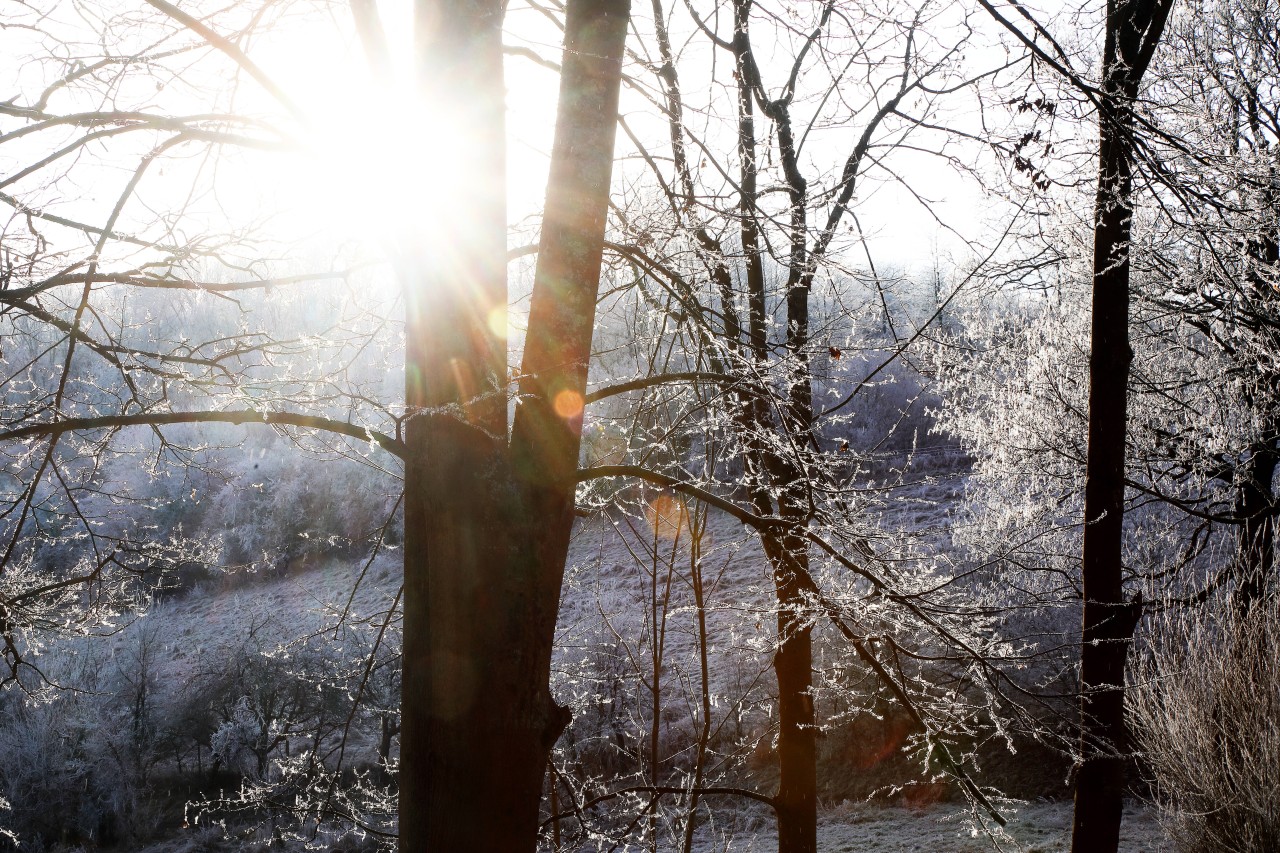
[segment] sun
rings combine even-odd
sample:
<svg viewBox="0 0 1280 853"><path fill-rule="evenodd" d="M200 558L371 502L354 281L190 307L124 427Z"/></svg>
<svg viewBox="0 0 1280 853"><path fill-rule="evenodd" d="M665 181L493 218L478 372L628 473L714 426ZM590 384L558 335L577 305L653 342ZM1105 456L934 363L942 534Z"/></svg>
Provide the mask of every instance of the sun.
<svg viewBox="0 0 1280 853"><path fill-rule="evenodd" d="M378 74L349 28L338 26L343 22L327 17L290 21L260 45L257 54L279 89L286 93L296 150L282 157L262 158L257 177L265 190L276 194L275 205L289 209L308 229L331 234L333 238L396 242L414 233L427 233L443 201L458 190L448 136L432 132L429 107L416 92L406 54L409 47L389 38L410 29L402 18L409 14L408 3L379 3L388 35L386 73Z"/></svg>
<svg viewBox="0 0 1280 853"><path fill-rule="evenodd" d="M298 123L299 150L282 158L264 158L255 180L312 231L334 234L334 238L396 243L422 239L442 229L434 227L467 192L469 183L494 178L468 169L468 140L441 119L448 111L424 99L414 81L412 4L406 0L384 0L377 4L387 38L386 73L377 74L352 30L331 17L293 21L261 45L262 65L291 100L291 110L304 116ZM556 80L549 74L531 75L508 73L508 133L506 174L509 220L518 221L541 207L554 117Z"/></svg>
<svg viewBox="0 0 1280 853"><path fill-rule="evenodd" d="M317 200L326 210L340 230L399 243L431 232L465 185L457 147L461 143L433 126L431 111L410 92L382 92L337 122L327 122L317 130L308 164L318 173L310 189L320 189L323 197Z"/></svg>

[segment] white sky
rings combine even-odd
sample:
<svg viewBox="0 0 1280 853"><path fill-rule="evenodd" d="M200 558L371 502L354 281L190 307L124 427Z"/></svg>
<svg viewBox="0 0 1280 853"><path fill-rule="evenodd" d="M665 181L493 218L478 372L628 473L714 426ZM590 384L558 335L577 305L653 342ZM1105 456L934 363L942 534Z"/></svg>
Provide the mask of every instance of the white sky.
<svg viewBox="0 0 1280 853"><path fill-rule="evenodd" d="M421 202L420 187L444 186L450 177L440 155L422 147L437 134L408 124L401 106L410 96L407 89L376 95L359 55L345 3L335 5L329 18L295 16L266 39L249 45L249 53L310 118L313 151L310 156L254 155L251 169L221 168L216 202L236 217L275 205L288 210L293 229L375 237ZM989 232L1001 209L982 197L973 181L929 155L894 152L893 163L932 204L935 214L962 233L965 240L940 230L909 192L894 184L868 185L859 195L856 209L878 265L910 271L931 270L935 251L964 263L967 239ZM510 211L513 222L538 209L543 191L557 84L556 75L521 57L508 59L509 161ZM558 61L560 35L541 15L526 8L512 8L508 19L509 41L525 44ZM401 79L408 81L411 44L410 0L380 0L381 9ZM835 171L860 128L836 128L814 135L806 149L807 165ZM63 204L108 203L125 175L102 175L79 186L76 193L62 193ZM246 79L237 86L234 107L281 118L280 108L256 84ZM684 85L691 107L708 101L695 87L706 84L707 54L691 47ZM664 135L661 126L638 115L649 108L633 93L627 93L623 107L639 133L659 141ZM31 35L10 29L0 33L5 65L31 47ZM633 11L639 26L648 27L649 4L636 0ZM163 183L177 185L176 177L198 165L175 163ZM0 146L0 166L10 172L14 146ZM765 59L765 77L776 83L781 73ZM153 99L179 104L181 96L163 93ZM81 24L87 42L92 41L93 20ZM689 28L687 15L677 6L677 25ZM0 132L14 128L14 122L0 117ZM757 116L758 133L770 129L763 117ZM678 50L690 34L675 32ZM185 80L198 94L203 81ZM711 142L732 152L731 141ZM107 3L110 8L133 8L128 3ZM957 119L973 130L972 116ZM630 148L619 133L619 152ZM691 109L691 124L697 128L697 113ZM851 263L864 264L859 250ZM729 101L718 106L721 111L733 108ZM716 62L728 62L722 51Z"/></svg>

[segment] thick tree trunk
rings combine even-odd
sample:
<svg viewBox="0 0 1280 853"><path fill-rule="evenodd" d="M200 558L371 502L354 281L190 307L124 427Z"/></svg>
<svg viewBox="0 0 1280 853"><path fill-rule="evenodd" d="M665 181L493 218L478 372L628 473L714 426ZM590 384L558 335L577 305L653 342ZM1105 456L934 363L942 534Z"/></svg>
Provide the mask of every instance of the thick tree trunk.
<svg viewBox="0 0 1280 853"><path fill-rule="evenodd" d="M1162 32L1172 0L1108 0L1099 113L1099 169L1095 219L1088 442L1082 575L1084 600L1080 684L1081 766L1076 779L1072 853L1114 853L1118 845L1124 788L1126 731L1123 708L1125 659L1140 612L1140 603L1124 601L1122 550L1128 376L1133 355L1128 336L1134 121L1132 107L1143 75Z"/></svg>
<svg viewBox="0 0 1280 853"><path fill-rule="evenodd" d="M458 134L459 201L410 271L407 286L406 398L404 662L401 746L400 851L529 853L536 845L538 811L548 753L568 718L549 696L548 679L559 591L572 520L573 483L608 196L627 0L569 0L560 103L540 258L526 346L524 394L507 446L506 342L493 334L491 316L506 317L506 243L501 36L502 2L423 0L419 6L420 49L429 62L423 77L443 133ZM578 410L566 413L567 395L577 394Z"/></svg>
<svg viewBox="0 0 1280 853"><path fill-rule="evenodd" d="M460 173L476 177L468 199L455 199L435 243L419 234L406 268L406 405L404 629L399 829L401 851L472 849L471 826L493 850L511 849L511 838L488 835L496 826L482 817L487 810L512 805L524 792L496 785L491 745L511 734L497 717L492 691L510 689L490 667L496 635L506 633L500 591L494 586L508 550L501 536L515 507L504 501L506 408L473 406L479 396L498 393L505 368L505 347L483 321L488 311L506 305L505 262L504 100L501 49L501 9L497 0L470 3L420 2L416 12L424 94L440 122L435 132L468 141L457 147ZM464 91L470 99L466 104L455 101ZM449 244L455 251L432 251Z"/></svg>
<svg viewBox="0 0 1280 853"><path fill-rule="evenodd" d="M535 582L538 616L547 632L553 631L571 525L588 368L602 257L617 119L622 56L630 8L630 0L573 0L567 6L565 47L559 108L535 281L531 301L511 447L513 470L528 508L536 547L531 556L543 572Z"/></svg>

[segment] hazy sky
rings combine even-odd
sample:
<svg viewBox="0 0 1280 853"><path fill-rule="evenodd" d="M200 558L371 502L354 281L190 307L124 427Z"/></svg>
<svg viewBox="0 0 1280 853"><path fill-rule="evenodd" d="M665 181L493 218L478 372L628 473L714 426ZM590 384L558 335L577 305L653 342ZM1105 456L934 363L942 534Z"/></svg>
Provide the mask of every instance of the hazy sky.
<svg viewBox="0 0 1280 853"><path fill-rule="evenodd" d="M433 115L406 108L411 100L411 0L380 0L398 83L388 88L373 84L355 41L346 7L339 3L326 15L287 14L267 35L247 42L247 52L293 102L288 110L247 76L213 99L208 94L227 78L194 67L161 92L161 85L137 103L174 110L223 109L261 115L302 146L297 152L254 154L211 164L177 156L148 178L143 193L157 211L167 190L173 199L182 199L182 181L203 171L206 178L216 174L215 191L191 202L191 210L247 220L272 208L281 212L276 228L376 239L394 227L419 222L432 198L459 192L446 150L451 134L432 125ZM957 235L942 229L911 192L891 181L863 182L854 208L876 262L884 268L931 270L935 252L965 263L969 241L997 229L1005 209L980 193L976 183L930 153L937 141L908 138L921 151L895 150L887 162ZM507 63L510 210L513 221L537 211L543 192L557 85L555 73L515 55ZM712 60L721 63L716 75L723 87L728 60L701 46L682 7L676 9L673 37L681 54L690 126L730 164L732 102L721 89L706 93ZM76 181L50 189L47 201L80 209L94 203L102 217L132 167L130 160L113 163L105 153L96 172L80 163ZM802 165L813 174L835 174L861 128L835 125L818 129L806 143ZM509 41L558 62L560 33L538 12L514 3L508 18ZM622 109L631 126L659 151L665 132L651 105L634 92L626 92ZM12 68L19 57L40 47L31 34L12 27L0 33L10 79L31 81L40 67ZM66 32L79 32L86 55L97 52L95 22L90 16L71 17L70 5L50 3ZM1002 55L990 45L994 25L977 15L978 42L968 49L968 65L997 63ZM38 133L24 145L0 145L0 165L7 174L49 142ZM975 110L959 95L941 119L971 132L981 131ZM625 136L619 133L619 180L624 187L642 171ZM783 70L768 57L774 45L760 44L765 79L776 87ZM979 162L987 155L977 143L956 143L955 153L964 161ZM839 96L855 100L866 95L864 84L852 79ZM636 27L648 30L649 5L636 2ZM229 67L228 59L206 52L201 68ZM18 121L0 116L0 131L13 129ZM948 12L937 26L953 26L959 17ZM862 250L855 246L850 263L863 265ZM116 11L134 6L110 1L102 7ZM121 30L122 38L141 37L139 30ZM760 116L757 134L773 130ZM718 110L718 116L699 115L699 108ZM807 105L797 102L797 117L803 119ZM122 104L137 93L118 92ZM632 39L632 49L653 51ZM694 150L694 168L705 156ZM135 6L155 16L141 0Z"/></svg>

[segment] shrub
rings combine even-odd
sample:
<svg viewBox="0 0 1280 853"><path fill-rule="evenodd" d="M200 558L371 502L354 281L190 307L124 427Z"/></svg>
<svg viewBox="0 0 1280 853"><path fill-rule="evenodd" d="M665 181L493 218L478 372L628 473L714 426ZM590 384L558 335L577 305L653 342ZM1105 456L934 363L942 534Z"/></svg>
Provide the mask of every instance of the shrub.
<svg viewBox="0 0 1280 853"><path fill-rule="evenodd" d="M1205 853L1258 853L1280 849L1280 654L1280 601L1274 596L1255 605L1247 614L1205 612L1167 617L1157 627L1150 646L1133 669L1136 682L1131 692L1130 717L1136 742L1153 777L1152 790L1170 836L1180 848Z"/></svg>

